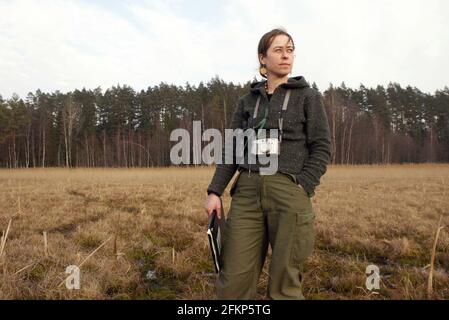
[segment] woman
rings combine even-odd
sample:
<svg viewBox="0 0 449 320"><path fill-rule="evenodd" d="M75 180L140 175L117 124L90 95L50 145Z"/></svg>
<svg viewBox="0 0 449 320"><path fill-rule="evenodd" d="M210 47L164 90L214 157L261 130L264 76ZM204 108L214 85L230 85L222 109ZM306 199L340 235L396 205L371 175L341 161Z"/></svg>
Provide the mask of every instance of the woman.
<svg viewBox="0 0 449 320"><path fill-rule="evenodd" d="M274 29L261 37L258 47L258 55L260 66L260 73L266 80L251 84L250 92L239 98L232 120L231 128L279 129L280 152L278 156L278 168L276 173L271 175L261 174L262 164L248 163L247 159L241 164L219 164L209 186L205 209L209 216L214 210L220 211L220 197L237 170L238 174L231 189L231 206L222 231L221 269L216 284L218 299L254 299L260 273L263 267L269 243L272 249L272 259L269 268L268 299L304 299L302 292L303 265L306 259L313 251L315 234L313 225L315 216L310 199L314 194L315 187L320 184L320 178L326 171L326 167L330 160L330 138L328 122L320 93L309 85L302 76L289 78L294 62L294 43L292 37L283 29Z"/></svg>

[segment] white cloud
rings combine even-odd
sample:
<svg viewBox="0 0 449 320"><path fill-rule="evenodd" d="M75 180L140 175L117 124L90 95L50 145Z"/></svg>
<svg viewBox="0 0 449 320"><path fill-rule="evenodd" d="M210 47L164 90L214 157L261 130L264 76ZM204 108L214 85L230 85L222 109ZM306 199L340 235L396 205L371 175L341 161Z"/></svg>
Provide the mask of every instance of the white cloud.
<svg viewBox="0 0 449 320"><path fill-rule="evenodd" d="M449 31L448 24L442 18L448 7L445 1L421 1L417 0L407 1L363 1L348 0L336 2L313 2L314 15L320 18L300 27L311 27L311 33L307 37L305 45L307 51L307 71L318 75L321 80L325 78L338 84L343 81L352 86L356 86L361 82L368 85L385 84L389 81L396 81L404 85L411 84L425 90L440 88L447 84L444 74L449 71L448 48ZM313 58L310 49L315 46L315 53L322 61Z"/></svg>
<svg viewBox="0 0 449 320"><path fill-rule="evenodd" d="M197 21L182 10L191 3L182 0L162 1L128 1L120 4L125 13L88 2L71 0L0 0L0 10L3 14L0 23L0 93L7 98L15 91L23 97L29 92L38 89L49 92L57 90L66 91L84 87L93 88L100 86L104 89L116 84L128 84L139 90L163 81L182 85L188 81L194 84L208 80L216 74L227 81L240 82L252 79L257 73L257 43L262 34L277 26L284 26L294 36L297 52L293 75L303 74L310 82L315 81L323 89L331 82L338 84L343 80L348 86L386 84L390 81L414 85L428 92L444 87L449 69L449 24L443 15L449 11L447 1L440 0L376 1L361 0L323 1L261 1L230 0L220 4L221 13L205 4L202 12L196 13L196 17L204 15L204 19Z"/></svg>

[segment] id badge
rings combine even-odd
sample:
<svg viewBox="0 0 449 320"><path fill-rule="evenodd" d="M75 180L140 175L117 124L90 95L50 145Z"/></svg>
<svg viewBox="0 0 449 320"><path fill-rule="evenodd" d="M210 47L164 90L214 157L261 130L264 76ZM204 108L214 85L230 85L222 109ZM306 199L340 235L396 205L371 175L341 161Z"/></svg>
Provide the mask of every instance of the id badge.
<svg viewBox="0 0 449 320"><path fill-rule="evenodd" d="M251 153L254 155L264 155L275 154L279 154L279 139L275 138L267 138L265 139L258 139L253 141L251 149Z"/></svg>

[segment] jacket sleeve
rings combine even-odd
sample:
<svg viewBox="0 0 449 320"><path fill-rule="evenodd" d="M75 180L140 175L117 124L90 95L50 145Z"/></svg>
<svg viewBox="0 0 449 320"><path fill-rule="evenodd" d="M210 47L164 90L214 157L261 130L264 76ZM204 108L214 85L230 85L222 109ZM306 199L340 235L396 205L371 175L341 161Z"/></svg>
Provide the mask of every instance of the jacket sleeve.
<svg viewBox="0 0 449 320"><path fill-rule="evenodd" d="M237 170L238 166L235 160L235 142L233 145L234 161L230 164L226 164L225 159L225 142L223 142L222 156L222 160L221 164L217 164L216 169L211 182L207 189L207 194L214 193L221 196L229 182L232 178ZM237 103L237 105L233 113L232 120L230 125L230 129L243 128L243 124L245 120L243 114L243 100L240 98Z"/></svg>
<svg viewBox="0 0 449 320"><path fill-rule="evenodd" d="M326 171L331 158L331 143L329 126L327 117L324 106L323 100L321 95L317 90L313 90L313 93L306 97L305 104L306 126L306 141L309 153L304 162L303 167L299 174L296 175L298 183L305 189L309 196L313 196L315 188L320 184L320 178Z"/></svg>

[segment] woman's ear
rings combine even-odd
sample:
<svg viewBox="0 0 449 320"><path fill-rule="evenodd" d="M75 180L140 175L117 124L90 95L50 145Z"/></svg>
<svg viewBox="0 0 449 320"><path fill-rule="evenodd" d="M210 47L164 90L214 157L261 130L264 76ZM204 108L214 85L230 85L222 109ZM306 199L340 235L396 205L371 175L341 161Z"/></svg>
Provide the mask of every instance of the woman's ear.
<svg viewBox="0 0 449 320"><path fill-rule="evenodd" d="M264 65L265 64L265 60L263 54L259 54L259 61L261 65Z"/></svg>

